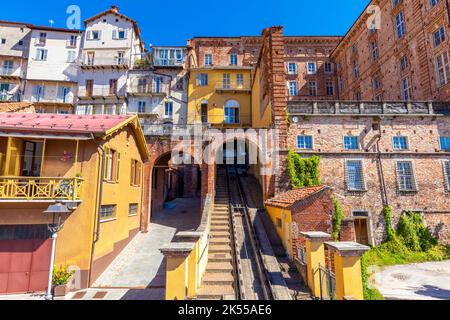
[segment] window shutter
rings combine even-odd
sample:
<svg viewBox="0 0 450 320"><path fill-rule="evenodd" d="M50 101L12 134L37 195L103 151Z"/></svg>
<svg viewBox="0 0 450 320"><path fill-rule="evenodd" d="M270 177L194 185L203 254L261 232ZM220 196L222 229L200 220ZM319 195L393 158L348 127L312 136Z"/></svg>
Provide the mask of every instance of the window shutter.
<svg viewBox="0 0 450 320"><path fill-rule="evenodd" d="M65 96L64 98L64 87L58 87L58 91L57 96L58 99L64 100Z"/></svg>
<svg viewBox="0 0 450 320"><path fill-rule="evenodd" d="M115 182L119 182L120 174L120 153L118 152L116 152L116 156L115 171Z"/></svg>
<svg viewBox="0 0 450 320"><path fill-rule="evenodd" d="M108 147L105 147L104 150L105 155L104 160L104 175L103 179L106 181L108 180L109 164L110 151Z"/></svg>
<svg viewBox="0 0 450 320"><path fill-rule="evenodd" d="M130 181L130 185L133 186L135 185L134 177L135 175L135 162L132 158L131 163L131 168Z"/></svg>
<svg viewBox="0 0 450 320"><path fill-rule="evenodd" d="M137 174L137 185L140 186L141 186L142 169L142 163L138 162L137 163L138 167Z"/></svg>
<svg viewBox="0 0 450 320"><path fill-rule="evenodd" d="M92 32L91 31L87 31L86 35L86 39L88 40L92 40Z"/></svg>
<svg viewBox="0 0 450 320"><path fill-rule="evenodd" d="M97 40L101 40L102 38L102 32L100 31L98 31L98 35L99 39Z"/></svg>
<svg viewBox="0 0 450 320"><path fill-rule="evenodd" d="M114 29L116 30L113 30L112 37L114 40L118 39L118 30Z"/></svg>
<svg viewBox="0 0 450 320"><path fill-rule="evenodd" d="M40 52L42 51L38 50L36 52L35 60L40 60Z"/></svg>

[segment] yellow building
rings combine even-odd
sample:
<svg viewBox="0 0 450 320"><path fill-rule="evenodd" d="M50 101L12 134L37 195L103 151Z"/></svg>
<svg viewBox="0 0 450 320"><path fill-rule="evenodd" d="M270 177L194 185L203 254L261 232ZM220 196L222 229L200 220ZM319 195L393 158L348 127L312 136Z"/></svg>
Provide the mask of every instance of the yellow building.
<svg viewBox="0 0 450 320"><path fill-rule="evenodd" d="M188 116L188 123L191 124L199 123L210 124L214 127L224 128L243 127L251 127L251 68L247 67L202 67L190 69L189 93Z"/></svg>
<svg viewBox="0 0 450 320"><path fill-rule="evenodd" d="M50 261L51 243L48 225L54 224L53 217L42 212L57 201L66 205L72 212L66 216L64 225L58 236L55 265L66 267L76 271L75 289L89 287L140 229L141 225L143 190L142 167L150 155L137 116L86 116L43 114L5 113L0 115L0 258L0 294L8 293L39 292L46 290Z"/></svg>

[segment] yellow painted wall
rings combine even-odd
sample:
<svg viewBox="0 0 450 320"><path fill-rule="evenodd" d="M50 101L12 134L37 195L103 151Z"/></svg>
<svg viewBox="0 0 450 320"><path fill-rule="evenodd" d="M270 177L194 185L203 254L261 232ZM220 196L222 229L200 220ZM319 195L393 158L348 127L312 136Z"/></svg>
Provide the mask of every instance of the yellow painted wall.
<svg viewBox="0 0 450 320"><path fill-rule="evenodd" d="M252 108L252 120L253 128L270 128L272 124L272 113L271 106L269 102L262 110L261 105L261 89L260 70L258 67L255 73L255 80L252 87L252 94L251 98L252 102L251 106ZM263 110L263 112L260 111Z"/></svg>
<svg viewBox="0 0 450 320"><path fill-rule="evenodd" d="M75 164L76 152L76 142L68 140L47 140L45 150L45 156L42 168L42 177L60 177L73 178L79 173L83 181L81 195L82 202L79 206L68 218L58 238L57 243L55 265L76 266L85 274L90 269L93 237L96 226L97 196L99 187L98 180L100 173L100 155L96 144L92 141L80 141L78 153L78 162ZM141 187L130 186L131 159L142 160L134 133L129 128L125 128L104 141L103 145L117 150L121 154L119 183L105 183L102 204L107 205L117 205L116 219L100 224L100 241L95 245L94 254L94 261L112 252L115 244L128 239L131 232L140 228L140 222L142 203L142 171L141 173ZM0 203L0 224L8 225L27 224L44 224L51 223L51 219L43 213L50 203L25 203ZM139 203L138 215L129 218L129 206L133 203ZM64 151L71 155L71 159L63 162Z"/></svg>
<svg viewBox="0 0 450 320"><path fill-rule="evenodd" d="M244 84L250 86L251 71L246 69L228 69L224 70L210 69L197 69L191 71L189 86L188 121L189 125L201 121L201 105L204 100L208 101L208 118L209 123L217 125L221 127L235 127L240 125L224 125L224 109L225 103L229 100L235 100L239 103L240 111L241 125L251 127L251 94L247 92L240 92L236 93L232 92L217 92L217 86L223 83L223 74L230 74L231 78L231 87L234 87L236 83L236 74L244 74ZM196 85L197 75L202 73L208 74L208 86L201 87Z"/></svg>
<svg viewBox="0 0 450 320"><path fill-rule="evenodd" d="M341 257L336 251L335 256L335 266L336 288L336 297L338 300L342 300L346 297L350 297L357 300L364 300L362 279L361 274L361 259L359 256Z"/></svg>
<svg viewBox="0 0 450 320"><path fill-rule="evenodd" d="M285 249L289 252L291 257L293 256L292 230L292 218L291 211L283 209L270 206L267 206L266 209L277 231L283 242ZM282 222L282 227L278 229L277 223L277 219L280 219ZM287 236L287 232L289 235L289 242Z"/></svg>

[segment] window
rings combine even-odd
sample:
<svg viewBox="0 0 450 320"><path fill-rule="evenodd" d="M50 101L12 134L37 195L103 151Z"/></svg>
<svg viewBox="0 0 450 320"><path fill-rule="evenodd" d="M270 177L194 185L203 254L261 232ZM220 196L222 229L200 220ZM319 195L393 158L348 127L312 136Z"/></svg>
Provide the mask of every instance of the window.
<svg viewBox="0 0 450 320"><path fill-rule="evenodd" d="M92 40L97 41L101 39L101 31L88 31L87 34L87 40Z"/></svg>
<svg viewBox="0 0 450 320"><path fill-rule="evenodd" d="M164 117L167 118L173 118L173 102L171 101L166 101L165 104L165 108Z"/></svg>
<svg viewBox="0 0 450 320"><path fill-rule="evenodd" d="M358 48L357 44L353 44L351 48L351 50L352 54L356 54L358 52Z"/></svg>
<svg viewBox="0 0 450 320"><path fill-rule="evenodd" d="M288 65L288 74L293 75L297 74L297 64L294 62L289 62Z"/></svg>
<svg viewBox="0 0 450 320"><path fill-rule="evenodd" d="M416 187L415 183L413 170L412 163L411 161L398 161L397 164L397 173L398 185L399 191L416 191Z"/></svg>
<svg viewBox="0 0 450 320"><path fill-rule="evenodd" d="M117 64L120 65L124 65L125 63L125 52L121 51L119 51L117 57Z"/></svg>
<svg viewBox="0 0 450 320"><path fill-rule="evenodd" d="M86 97L91 97L93 95L94 81L92 80L86 80L86 85L85 83L86 91Z"/></svg>
<svg viewBox="0 0 450 320"><path fill-rule="evenodd" d="M198 74L197 77L197 86L208 86L208 74Z"/></svg>
<svg viewBox="0 0 450 320"><path fill-rule="evenodd" d="M102 205L101 207L100 216L101 220L105 220L114 219L116 216L116 205Z"/></svg>
<svg viewBox="0 0 450 320"><path fill-rule="evenodd" d="M105 173L104 180L110 182L117 182L119 181L120 157L120 152L119 154L115 149L105 148L105 160L106 158Z"/></svg>
<svg viewBox="0 0 450 320"><path fill-rule="evenodd" d="M146 102L144 101L139 101L138 104L138 113L142 114L145 113L146 113Z"/></svg>
<svg viewBox="0 0 450 320"><path fill-rule="evenodd" d="M36 60L41 61L46 61L47 59L48 54L48 50L46 49L37 49L36 54Z"/></svg>
<svg viewBox="0 0 450 320"><path fill-rule="evenodd" d="M180 78L176 83L176 90L180 91L184 90L184 78Z"/></svg>
<svg viewBox="0 0 450 320"><path fill-rule="evenodd" d="M429 1L430 5L430 8L432 8L438 4L439 0L431 0Z"/></svg>
<svg viewBox="0 0 450 320"><path fill-rule="evenodd" d="M444 42L446 38L445 31L444 27L442 25L439 29L434 32L433 33L432 38L433 36L433 43L434 47L438 47L440 44Z"/></svg>
<svg viewBox="0 0 450 320"><path fill-rule="evenodd" d="M449 57L448 52L445 52L441 54L436 58L436 64L437 82L438 86L443 86L450 82L450 68Z"/></svg>
<svg viewBox="0 0 450 320"><path fill-rule="evenodd" d="M326 90L327 96L333 96L334 94L334 85L332 80L328 80L327 82L326 80Z"/></svg>
<svg viewBox="0 0 450 320"><path fill-rule="evenodd" d="M75 62L76 58L76 51L68 51L68 55L67 62L71 63Z"/></svg>
<svg viewBox="0 0 450 320"><path fill-rule="evenodd" d="M6 39L5 38L1 38L0 40L0 44L6 44Z"/></svg>
<svg viewBox="0 0 450 320"><path fill-rule="evenodd" d="M307 72L309 75L314 74L316 74L316 62L308 62L307 65Z"/></svg>
<svg viewBox="0 0 450 320"><path fill-rule="evenodd" d="M317 96L317 85L316 81L311 81L308 83L309 95L312 96Z"/></svg>
<svg viewBox="0 0 450 320"><path fill-rule="evenodd" d="M205 66L212 66L213 62L213 59L212 54L205 54Z"/></svg>
<svg viewBox="0 0 450 320"><path fill-rule="evenodd" d="M377 90L381 88L381 82L380 78L376 77L378 78L374 78L372 82L373 82L373 87L376 91Z"/></svg>
<svg viewBox="0 0 450 320"><path fill-rule="evenodd" d="M290 81L289 84L289 95L292 96L297 96L298 94L298 86L297 81Z"/></svg>
<svg viewBox="0 0 450 320"><path fill-rule="evenodd" d="M405 55L400 58L400 70L402 71L406 70L406 69L408 66L408 59L406 55Z"/></svg>
<svg viewBox="0 0 450 320"><path fill-rule="evenodd" d="M333 72L333 64L330 62L325 62L324 65L324 69L326 74L332 74Z"/></svg>
<svg viewBox="0 0 450 320"><path fill-rule="evenodd" d="M138 211L139 205L137 204L130 204L129 207L129 211L128 216L130 217L138 215Z"/></svg>
<svg viewBox="0 0 450 320"><path fill-rule="evenodd" d="M450 152L450 136L444 136L440 137L440 149L443 151Z"/></svg>
<svg viewBox="0 0 450 320"><path fill-rule="evenodd" d="M223 74L223 88L226 89L230 89L231 87L231 75L229 74Z"/></svg>
<svg viewBox="0 0 450 320"><path fill-rule="evenodd" d="M161 93L162 86L163 80L161 77L155 77L153 82L152 85L152 89L153 93Z"/></svg>
<svg viewBox="0 0 450 320"><path fill-rule="evenodd" d="M14 61L10 60L7 60L3 62L3 67L2 74L5 75L11 75L13 72L14 65Z"/></svg>
<svg viewBox="0 0 450 320"><path fill-rule="evenodd" d="M401 96L402 100L407 101L409 101L411 98L411 86L409 77L408 77L401 80Z"/></svg>
<svg viewBox="0 0 450 320"><path fill-rule="evenodd" d="M311 136L306 135L302 135L297 137L297 148L300 149L309 150L313 150L313 137Z"/></svg>
<svg viewBox="0 0 450 320"><path fill-rule="evenodd" d="M404 14L402 10L396 17L396 26L397 36L399 39L404 37L406 32L405 27L405 25Z"/></svg>
<svg viewBox="0 0 450 320"><path fill-rule="evenodd" d="M45 86L34 86L32 90L32 102L39 102L43 100L44 100L45 96Z"/></svg>
<svg viewBox="0 0 450 320"><path fill-rule="evenodd" d="M118 86L118 80L116 79L110 79L109 86L109 94L111 95L115 95L117 94Z"/></svg>
<svg viewBox="0 0 450 320"><path fill-rule="evenodd" d="M339 92L343 93L342 92L344 91L345 87L344 81L342 76L339 76L338 79L338 86Z"/></svg>
<svg viewBox="0 0 450 320"><path fill-rule="evenodd" d="M377 61L379 58L379 54L377 41L372 41L370 47L371 45L371 49L372 59L373 61Z"/></svg>
<svg viewBox="0 0 450 320"><path fill-rule="evenodd" d="M237 66L238 62L238 59L237 54L233 53L231 54L230 55L230 65L235 66Z"/></svg>
<svg viewBox="0 0 450 320"><path fill-rule="evenodd" d="M4 93L2 94L4 94L9 92L10 84L2 83L0 85L0 94Z"/></svg>
<svg viewBox="0 0 450 320"><path fill-rule="evenodd" d="M355 101L360 101L362 100L362 96L360 91L356 91L355 93L354 91L354 97Z"/></svg>
<svg viewBox="0 0 450 320"><path fill-rule="evenodd" d="M237 101L233 100L229 100L225 105L224 113L225 115L225 123L228 124L237 124L240 122L239 111L239 104Z"/></svg>
<svg viewBox="0 0 450 320"><path fill-rule="evenodd" d="M242 74L237 74L237 84L238 88L242 88L244 85L244 75Z"/></svg>
<svg viewBox="0 0 450 320"><path fill-rule="evenodd" d="M352 65L353 74L354 78L359 78L359 66L357 61L355 60L353 60Z"/></svg>
<svg viewBox="0 0 450 320"><path fill-rule="evenodd" d="M116 30L113 30L113 39L116 40L123 40L127 38L127 34L126 30L120 29Z"/></svg>
<svg viewBox="0 0 450 320"><path fill-rule="evenodd" d="M48 33L42 32L39 35L38 44L40 45L44 45L46 44L47 34Z"/></svg>
<svg viewBox="0 0 450 320"><path fill-rule="evenodd" d="M70 101L70 97L71 89L70 87L58 87L58 102L67 103L71 102Z"/></svg>
<svg viewBox="0 0 450 320"><path fill-rule="evenodd" d="M448 191L450 191L450 161L446 160L445 162L444 160L444 173L446 185Z"/></svg>
<svg viewBox="0 0 450 320"><path fill-rule="evenodd" d="M403 136L397 136L393 138L393 148L398 151L401 150L407 150L409 149L407 137Z"/></svg>
<svg viewBox="0 0 450 320"><path fill-rule="evenodd" d="M358 137L352 136L345 136L344 139L344 149L347 150L359 150L359 144Z"/></svg>
<svg viewBox="0 0 450 320"><path fill-rule="evenodd" d="M282 229L283 222L281 222L283 221L279 218L276 219L276 224L278 229Z"/></svg>
<svg viewBox="0 0 450 320"><path fill-rule="evenodd" d="M375 96L374 100L377 101L382 101L383 99L383 94L379 94Z"/></svg>
<svg viewBox="0 0 450 320"><path fill-rule="evenodd" d="M133 186L140 186L141 184L142 166L141 162L138 161L134 159L131 160L131 164L130 185Z"/></svg>
<svg viewBox="0 0 450 320"><path fill-rule="evenodd" d="M362 161L360 160L348 160L350 161L346 161L346 166L347 186L347 190L350 191L363 191L365 190L365 186L363 174L363 168Z"/></svg>
<svg viewBox="0 0 450 320"><path fill-rule="evenodd" d="M77 45L77 36L73 35L71 36L70 36L68 45L71 47L76 47Z"/></svg>
<svg viewBox="0 0 450 320"><path fill-rule="evenodd" d="M401 3L402 0L392 0L393 7L394 7Z"/></svg>

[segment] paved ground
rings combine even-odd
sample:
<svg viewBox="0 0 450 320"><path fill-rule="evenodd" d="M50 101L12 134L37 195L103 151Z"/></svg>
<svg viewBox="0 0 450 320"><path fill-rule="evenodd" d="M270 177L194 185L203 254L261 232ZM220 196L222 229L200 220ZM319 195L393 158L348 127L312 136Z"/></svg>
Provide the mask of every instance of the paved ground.
<svg viewBox="0 0 450 320"><path fill-rule="evenodd" d="M174 201L177 205L175 209L168 209L154 215L148 233L144 234L138 234L133 240L98 279L91 289L69 294L66 299L73 300L158 300L164 299L165 293L165 270L166 266L164 257L158 249L171 242L177 231L188 231L197 229L201 221L200 203L199 199L178 199ZM44 300L44 295L17 295L15 296L0 296L0 300Z"/></svg>
<svg viewBox="0 0 450 320"><path fill-rule="evenodd" d="M417 300L450 300L450 261L445 261L441 262L432 262L419 264L395 266L387 268L380 272L375 274L375 284L386 299Z"/></svg>

